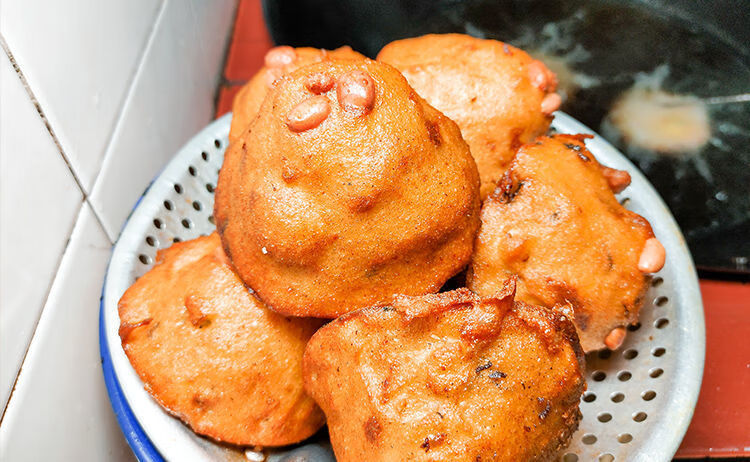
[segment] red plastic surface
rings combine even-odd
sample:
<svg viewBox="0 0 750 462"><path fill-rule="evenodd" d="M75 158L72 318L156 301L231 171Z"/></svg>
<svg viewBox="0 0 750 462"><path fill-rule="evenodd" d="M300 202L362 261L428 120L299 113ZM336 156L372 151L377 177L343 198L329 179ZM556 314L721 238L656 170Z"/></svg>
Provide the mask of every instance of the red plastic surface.
<svg viewBox="0 0 750 462"><path fill-rule="evenodd" d="M750 456L750 285L735 283L708 281L701 281L700 285L704 303L706 327L706 357L703 381L700 395L693 419L677 455L685 458Z"/></svg>
<svg viewBox="0 0 750 462"><path fill-rule="evenodd" d="M677 454L677 458L734 457L750 456L750 285L724 282L701 281L707 332L707 347L704 377L699 399L693 420ZM232 99L243 83L248 80L262 66L264 53L273 45L264 23L259 0L240 0L224 76L229 83L221 88L217 108L217 117L231 110Z"/></svg>
<svg viewBox="0 0 750 462"><path fill-rule="evenodd" d="M220 90L216 110L216 116L217 118L223 115L232 110L232 105L234 98L239 91L242 87L242 85L224 85Z"/></svg>
<svg viewBox="0 0 750 462"><path fill-rule="evenodd" d="M238 6L232 40L229 48L224 75L227 80L233 83L248 81L262 65L265 52L271 47L272 43L264 22L260 0L241 0Z"/></svg>

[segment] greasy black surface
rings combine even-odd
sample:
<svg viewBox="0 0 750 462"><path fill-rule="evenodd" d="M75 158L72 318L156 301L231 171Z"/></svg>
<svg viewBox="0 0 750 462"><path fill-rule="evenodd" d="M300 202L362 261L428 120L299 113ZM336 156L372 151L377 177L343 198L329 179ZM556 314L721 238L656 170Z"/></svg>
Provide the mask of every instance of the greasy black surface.
<svg viewBox="0 0 750 462"><path fill-rule="evenodd" d="M263 7L275 43L333 48L347 44L372 57L391 40L434 32L458 32L506 41L525 49L563 58L574 72L595 80L596 84L581 87L561 109L600 133L602 121L617 96L647 75L658 74L659 66L667 65L668 73L655 85L666 91L706 97L750 92L750 57L747 46L750 16L750 3L743 0L620 2L601 0L570 1L554 0L540 1L454 0L419 1L407 0L361 0L339 1L311 0L266 0ZM650 179L669 206L683 230L698 268L710 271L750 273L750 155L750 104L710 106L713 139L698 152L675 156L666 156L615 143Z"/></svg>

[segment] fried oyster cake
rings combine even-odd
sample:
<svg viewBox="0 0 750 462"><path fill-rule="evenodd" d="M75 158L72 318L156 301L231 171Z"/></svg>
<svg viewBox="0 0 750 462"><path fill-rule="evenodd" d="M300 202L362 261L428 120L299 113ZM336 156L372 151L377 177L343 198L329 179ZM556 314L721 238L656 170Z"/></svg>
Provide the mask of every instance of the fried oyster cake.
<svg viewBox="0 0 750 462"><path fill-rule="evenodd" d="M417 297L396 296L390 306L365 308L340 317L318 331L309 342L304 358L305 387L326 413L331 442L338 461L539 461L553 460L558 451L567 445L580 420L579 400L585 388L583 375L584 359L573 324L562 313L514 301L514 280L509 280L501 291L490 297L482 299L465 288Z"/></svg>
<svg viewBox="0 0 750 462"><path fill-rule="evenodd" d="M294 48L287 46L277 46L268 51L264 58L264 65L247 84L243 86L234 99L232 109L232 118L229 135L230 142L239 138L259 111L264 98L270 89L281 76L303 66L322 61L333 59L365 59L365 56L353 50L348 46L341 47L334 50L329 50L306 47Z"/></svg>
<svg viewBox="0 0 750 462"><path fill-rule="evenodd" d="M480 39L460 34L439 34L395 41L385 46L376 59L392 65L401 71L415 90L432 105L457 123L477 164L482 184L481 193L482 200L492 191L518 148L546 132L552 119L551 115L561 104L560 96L554 92L557 86L557 78L541 61L535 60L523 51L498 41Z"/></svg>
<svg viewBox="0 0 750 462"><path fill-rule="evenodd" d="M306 343L321 323L312 319L287 319L269 310L249 292L227 264L218 235L214 234L175 245L158 253L156 266L138 280L125 292L119 303L120 327L119 332L124 350L147 390L165 409L185 422L196 432L219 441L241 445L280 446L296 443L315 433L324 423L323 413L304 390L301 375L302 356Z"/></svg>
<svg viewBox="0 0 750 462"><path fill-rule="evenodd" d="M518 298L529 303L549 307L565 305L571 310L583 348L586 352L607 347L615 350L624 340L627 325L636 323L649 282L649 274L660 270L664 264L665 252L646 219L620 205L614 195L629 185L631 177L625 172L600 165L584 145L585 135L558 135L542 138L520 149L495 192L483 203L481 228L477 238L475 252L467 277L467 286L483 297L496 293L505 278L518 274Z"/></svg>
<svg viewBox="0 0 750 462"><path fill-rule="evenodd" d="M216 224L226 252L242 280L271 308L285 315L331 318L361 307L388 303L394 294L419 295L436 291L452 276L468 265L479 223L479 180L476 166L455 124L420 98L395 68L370 60L338 60L308 65L282 77L266 98L260 112L241 139L229 146L216 188L215 209Z"/></svg>

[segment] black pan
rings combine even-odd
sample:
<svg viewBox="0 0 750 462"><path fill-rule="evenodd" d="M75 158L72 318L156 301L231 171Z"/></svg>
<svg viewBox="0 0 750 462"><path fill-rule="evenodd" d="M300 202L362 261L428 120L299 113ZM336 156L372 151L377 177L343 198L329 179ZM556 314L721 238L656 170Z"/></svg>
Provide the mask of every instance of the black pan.
<svg viewBox="0 0 750 462"><path fill-rule="evenodd" d="M727 103L707 105L711 134L708 144L682 155L664 155L633 148L606 130L607 115L615 100L634 85L647 84L668 92L704 98L750 93L750 3L746 0L663 0L649 1L565 0L510 1L470 0L380 0L325 1L321 0L265 0L262 5L274 43L329 48L347 45L373 58L388 41L431 33L457 32L502 40L564 64L574 77L575 85L561 109L606 136L640 167L665 199L682 228L702 276L746 279L750 274L750 103Z"/></svg>

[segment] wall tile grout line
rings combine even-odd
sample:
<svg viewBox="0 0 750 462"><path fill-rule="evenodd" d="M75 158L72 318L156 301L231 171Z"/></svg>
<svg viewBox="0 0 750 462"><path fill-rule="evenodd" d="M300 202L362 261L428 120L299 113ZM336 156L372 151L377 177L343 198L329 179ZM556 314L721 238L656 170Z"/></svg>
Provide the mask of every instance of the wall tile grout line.
<svg viewBox="0 0 750 462"><path fill-rule="evenodd" d="M73 168L45 114L41 107L39 102L31 88L25 76L18 65L3 36L0 35L0 44L8 57L15 71L35 108L63 159L73 177L83 196L85 197L86 193L78 176Z"/></svg>
<svg viewBox="0 0 750 462"><path fill-rule="evenodd" d="M86 202L82 200L78 210L76 213L76 218L67 233L68 237L64 247L55 265L54 275L51 279L46 289L44 298L29 339L22 359L6 402L3 405L2 413L0 416L0 425L2 425L6 412L15 392L19 377L29 351L29 347L34 339L44 309L49 299L54 282L59 275L59 270L62 264L63 259L69 247L73 231L77 225Z"/></svg>
<svg viewBox="0 0 750 462"><path fill-rule="evenodd" d="M161 22L161 18L166 8L167 0L161 0L161 4L155 15L150 29L146 35L146 39L144 43L138 60L130 78L127 84L127 90L119 104L120 110L112 126L104 148L102 160L91 187L92 191L102 171L108 154L114 141L117 130L125 113L126 106L131 98L140 71L143 66L148 51L154 39L156 33L157 27ZM114 244L118 236L110 236L100 217L98 212L94 205L90 203L94 214L97 220L104 230L109 241Z"/></svg>
<svg viewBox="0 0 750 462"><path fill-rule="evenodd" d="M84 445L77 445L57 436L60 451L73 457L131 459L131 453L114 417L102 380L97 349L90 348L100 333L87 328L75 342L58 332L60 319L72 326L98 312L98 293L111 251L123 228L120 215L132 213L130 193L146 185L147 170L156 169L159 160L168 159L172 146L215 117L216 101L223 90L219 84L227 57L229 36L222 34L233 26L238 4L237 0L224 1L212 6L193 0L184 5L175 0L157 0L137 10L129 8L100 20L91 13L81 20L97 20L95 34L86 33L72 43L86 47L86 35L114 37L126 47L128 61L119 63L113 72L110 61L100 59L109 48L92 43L69 80L60 81L59 65L49 65L38 71L32 58L49 61L44 51L36 48L38 40L24 38L23 29L16 35L4 30L0 35L0 46L12 64L3 70L14 90L8 94L24 109L22 129L28 128L43 144L26 147L27 154L41 153L46 156L35 161L50 172L28 186L30 191L61 191L40 200L52 213L58 209L61 198L66 206L59 212L61 223L47 230L50 237L55 236L54 251L41 251L45 276L40 279L41 265L25 267L23 292L34 293L33 310L24 310L21 299L18 312L24 323L19 335L7 338L13 348L13 360L3 370L3 406L0 410L0 436L6 436L0 448L0 460L4 454L23 457L41 426L54 433L56 428L74 428ZM54 400L74 395L83 386L93 398L49 412ZM77 376L72 379L61 376L67 360L75 359ZM162 89L194 69L200 73L181 86ZM63 378L53 396L46 392L43 383L56 376ZM71 65L81 60L78 52L71 56L55 53L59 63ZM9 145L22 148L32 140L19 131ZM25 155L11 157L23 172ZM91 97L92 110L77 109L80 101L88 104ZM164 117L179 107L180 120ZM24 20L39 16L23 8ZM103 425L89 425L92 415ZM84 444L87 437L93 436L95 444ZM31 445L41 456L45 448ZM26 216L32 211L15 208ZM76 278L71 274L89 268ZM117 27L105 27L112 21Z"/></svg>
<svg viewBox="0 0 750 462"><path fill-rule="evenodd" d="M31 88L25 76L16 61L3 36L0 34L0 46L6 54L13 68L21 82L37 112L51 137L53 142L72 176L82 195L83 201L91 206L88 195L63 148L32 89ZM103 223L96 210L92 210L95 218L103 228Z"/></svg>
<svg viewBox="0 0 750 462"><path fill-rule="evenodd" d="M128 85L128 89L124 96L120 111L115 121L104 149L104 155L92 187L92 193L96 188L103 170L108 159L109 154L125 114L132 99L136 84L145 64L148 53L152 46L156 36L156 33L165 13L168 0L161 0L161 4L153 22L135 69ZM100 218L97 208L92 204L90 204L94 214L102 227L110 242L114 244L118 238L119 234L111 236L107 227Z"/></svg>

